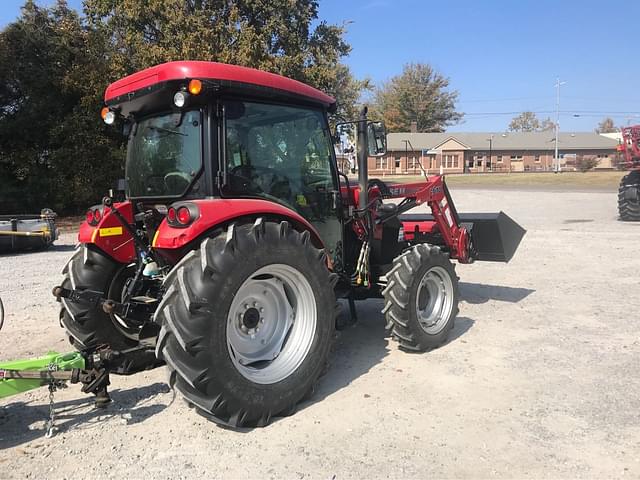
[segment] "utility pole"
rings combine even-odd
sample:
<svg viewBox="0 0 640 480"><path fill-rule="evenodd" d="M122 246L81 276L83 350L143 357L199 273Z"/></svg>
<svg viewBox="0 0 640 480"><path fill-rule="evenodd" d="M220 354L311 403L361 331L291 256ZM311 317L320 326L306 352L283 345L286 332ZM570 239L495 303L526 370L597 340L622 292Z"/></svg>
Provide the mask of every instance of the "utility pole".
<svg viewBox="0 0 640 480"><path fill-rule="evenodd" d="M489 171L492 171L492 144L494 135L490 133L490 137L487 139L489 142L489 157L487 163L486 161L484 166L489 167Z"/></svg>
<svg viewBox="0 0 640 480"><path fill-rule="evenodd" d="M554 157L555 169L555 173L558 173L560 170L560 160L558 156L559 125L559 116L560 94L560 86L565 84L567 82L561 82L558 76L556 84L557 95L556 108L555 136L555 153Z"/></svg>

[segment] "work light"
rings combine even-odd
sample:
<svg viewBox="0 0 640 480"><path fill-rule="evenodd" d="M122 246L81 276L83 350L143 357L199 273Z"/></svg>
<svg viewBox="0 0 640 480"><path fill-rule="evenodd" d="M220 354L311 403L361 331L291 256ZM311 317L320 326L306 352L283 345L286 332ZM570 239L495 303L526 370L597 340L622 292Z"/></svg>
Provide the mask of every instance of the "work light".
<svg viewBox="0 0 640 480"><path fill-rule="evenodd" d="M176 92L173 98L174 103L176 107L180 108L184 107L187 102L189 95L187 92L183 91L179 91L177 92Z"/></svg>

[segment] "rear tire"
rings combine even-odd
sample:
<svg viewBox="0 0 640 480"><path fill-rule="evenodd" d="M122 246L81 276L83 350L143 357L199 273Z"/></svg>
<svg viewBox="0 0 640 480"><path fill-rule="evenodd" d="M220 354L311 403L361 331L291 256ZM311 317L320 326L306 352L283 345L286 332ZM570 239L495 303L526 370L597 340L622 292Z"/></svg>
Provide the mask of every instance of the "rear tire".
<svg viewBox="0 0 640 480"><path fill-rule="evenodd" d="M112 318L101 309L89 307L71 302L63 298L60 314L60 324L66 329L71 344L79 351L91 350L103 346L108 346L115 350L125 350L139 345L137 340L124 336L116 327ZM122 265L116 262L96 249L86 245L81 245L73 255L63 270L64 278L61 286L68 289L92 290L102 292L107 295L113 284L118 281L118 273L122 271ZM117 370L113 373L132 373L156 366L157 362L153 353L145 353L128 358L122 365L115 365ZM120 298L112 297L119 302Z"/></svg>
<svg viewBox="0 0 640 480"><path fill-rule="evenodd" d="M636 192L636 198L639 199L635 201L627 197L632 188L637 192L640 187L640 172L634 171L623 177L620 183L618 194L618 209L620 219L624 221L640 221L640 197Z"/></svg>
<svg viewBox="0 0 640 480"><path fill-rule="evenodd" d="M409 249L395 259L392 267L387 275L388 283L383 292L385 303L383 312L392 335L399 343L400 348L406 350L424 352L441 346L446 340L451 329L458 311L459 296L458 291L458 278L455 273L453 265L446 254L441 251L439 247L426 244L419 244Z"/></svg>
<svg viewBox="0 0 640 480"><path fill-rule="evenodd" d="M198 411L217 423L232 427L266 426L273 417L293 414L297 403L310 394L326 363L335 323L335 297L323 252L311 246L308 232L301 233L291 229L287 221L276 223L259 219L253 224L233 225L217 236L205 239L198 249L187 254L174 268L165 280L166 293L154 318L161 326L156 355L168 364L170 382Z"/></svg>

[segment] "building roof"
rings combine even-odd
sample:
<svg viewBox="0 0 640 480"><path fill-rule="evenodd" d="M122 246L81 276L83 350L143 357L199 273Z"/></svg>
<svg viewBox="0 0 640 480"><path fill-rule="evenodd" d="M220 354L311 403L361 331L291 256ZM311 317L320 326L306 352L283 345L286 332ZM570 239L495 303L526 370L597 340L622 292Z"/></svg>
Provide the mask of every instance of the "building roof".
<svg viewBox="0 0 640 480"><path fill-rule="evenodd" d="M107 87L104 98L105 102L159 83L174 80L203 79L224 82L247 84L277 90L302 97L310 101L329 107L335 103L335 99L317 89L298 81L271 73L245 67L214 62L194 61L175 61L154 66L125 77L113 83Z"/></svg>
<svg viewBox="0 0 640 480"><path fill-rule="evenodd" d="M489 139L492 138L491 147L493 151L508 150L553 150L555 146L555 135L553 131L544 132L489 132L483 133L473 132L415 133L388 133L387 138L387 150L392 151L405 151L405 149L416 151L425 150L435 150L449 140L453 140L470 150L480 150L485 151L489 149ZM558 146L560 150L611 150L616 148L618 142L614 139L590 132L560 132ZM409 143L405 146L406 139Z"/></svg>

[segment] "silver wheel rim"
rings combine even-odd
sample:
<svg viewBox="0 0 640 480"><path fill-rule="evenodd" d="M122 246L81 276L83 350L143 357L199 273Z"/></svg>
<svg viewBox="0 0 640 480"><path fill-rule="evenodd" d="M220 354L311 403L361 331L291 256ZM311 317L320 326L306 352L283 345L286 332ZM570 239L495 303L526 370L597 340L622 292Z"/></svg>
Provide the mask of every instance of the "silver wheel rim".
<svg viewBox="0 0 640 480"><path fill-rule="evenodd" d="M448 321L452 311L453 305L453 284L449 273L443 267L435 266L426 271L419 284L416 297L416 310L418 320L422 328L427 334L434 335L439 333L444 328Z"/></svg>
<svg viewBox="0 0 640 480"><path fill-rule="evenodd" d="M302 363L307 356L315 336L317 317L315 295L308 281L303 274L293 267L283 264L272 264L257 270L241 285L232 302L227 319L227 330L226 334L229 353L235 367L243 376L255 383L264 384L276 383L290 376Z"/></svg>

